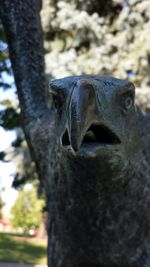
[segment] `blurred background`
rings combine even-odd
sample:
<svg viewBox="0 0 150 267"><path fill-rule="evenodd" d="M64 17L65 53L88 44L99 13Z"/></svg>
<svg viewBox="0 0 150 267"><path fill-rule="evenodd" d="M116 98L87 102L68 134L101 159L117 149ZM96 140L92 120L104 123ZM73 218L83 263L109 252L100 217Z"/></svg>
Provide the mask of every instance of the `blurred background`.
<svg viewBox="0 0 150 267"><path fill-rule="evenodd" d="M86 0L68 0L64 1L56 0L42 0L43 4L41 12L41 18L44 34L44 43L45 63L46 73L49 79L59 78L70 75L88 74L107 75L132 81L136 87L136 101L145 113L150 113L150 0L145 0L141 1L137 0ZM30 160L29 152L25 141L23 132L20 126L20 111L17 98L16 91L7 44L2 26L0 23L0 261L19 261L27 263L46 263L46 233L45 229L46 219L46 208L44 202L44 196L38 183L34 165ZM6 254L6 248L9 242L9 246L17 249L14 257L9 248ZM41 247L36 246L37 239ZM40 196L40 200L37 196L37 189Z"/></svg>

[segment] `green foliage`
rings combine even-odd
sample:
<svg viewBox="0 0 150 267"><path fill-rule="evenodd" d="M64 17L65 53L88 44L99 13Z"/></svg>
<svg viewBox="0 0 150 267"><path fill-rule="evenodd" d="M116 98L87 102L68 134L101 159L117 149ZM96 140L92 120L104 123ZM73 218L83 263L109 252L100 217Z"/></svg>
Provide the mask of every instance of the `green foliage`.
<svg viewBox="0 0 150 267"><path fill-rule="evenodd" d="M0 111L0 126L4 127L7 130L13 130L16 126L17 128L19 124L20 126L20 114L18 114L17 110L11 107L9 108L8 108L4 110Z"/></svg>
<svg viewBox="0 0 150 267"><path fill-rule="evenodd" d="M2 219L2 209L4 204L0 196L0 219Z"/></svg>
<svg viewBox="0 0 150 267"><path fill-rule="evenodd" d="M6 44L6 40L2 25L0 22L0 43L1 41L0 46L0 62L2 62L7 59L9 58L9 56L8 52L4 49L1 48L3 48L2 43L3 42L4 43L5 42ZM2 64L1 67L2 69Z"/></svg>
<svg viewBox="0 0 150 267"><path fill-rule="evenodd" d="M3 190L3 188L1 186L1 180L0 183L0 218L1 220L3 216L2 209L4 205L4 203L1 197L1 193Z"/></svg>
<svg viewBox="0 0 150 267"><path fill-rule="evenodd" d="M88 12L90 14L92 14L96 12L101 15L105 15L111 12L114 8L114 4L112 0L100 0L102 1L96 0L87 0L86 2L83 0L73 0L71 1L66 1L70 3L71 2L72 5L76 6L76 8L80 10L84 10Z"/></svg>
<svg viewBox="0 0 150 267"><path fill-rule="evenodd" d="M39 244L39 241L36 241L36 244L30 241L30 243L26 240L22 240L21 237L11 234L0 233L0 262L13 262L31 264L46 264L46 245L44 244Z"/></svg>
<svg viewBox="0 0 150 267"><path fill-rule="evenodd" d="M17 199L14 205L11 210L12 218L11 220L14 227L17 228L21 227L24 231L28 231L31 227L35 228L39 227L42 217L42 210L44 205L44 201L42 200L37 199L36 190L34 189L27 190L23 189L25 190L20 191Z"/></svg>

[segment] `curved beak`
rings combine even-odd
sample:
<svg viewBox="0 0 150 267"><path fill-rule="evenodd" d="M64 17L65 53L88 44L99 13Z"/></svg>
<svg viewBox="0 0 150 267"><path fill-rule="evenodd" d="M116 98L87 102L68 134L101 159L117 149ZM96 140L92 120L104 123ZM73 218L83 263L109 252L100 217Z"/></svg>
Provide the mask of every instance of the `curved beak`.
<svg viewBox="0 0 150 267"><path fill-rule="evenodd" d="M73 149L77 152L80 148L83 138L87 129L96 117L97 112L96 97L94 87L91 82L90 82L85 79L81 79L83 80L78 81L76 85L73 90L70 103L69 110L69 130L68 128L70 142Z"/></svg>

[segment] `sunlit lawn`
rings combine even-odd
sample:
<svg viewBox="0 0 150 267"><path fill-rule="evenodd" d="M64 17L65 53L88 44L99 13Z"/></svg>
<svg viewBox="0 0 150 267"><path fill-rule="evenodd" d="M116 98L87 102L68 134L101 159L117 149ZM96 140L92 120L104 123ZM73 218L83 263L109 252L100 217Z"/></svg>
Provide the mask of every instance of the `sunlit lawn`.
<svg viewBox="0 0 150 267"><path fill-rule="evenodd" d="M38 239L36 244L36 240L32 239L32 238L24 240L13 234L0 233L0 262L14 262L18 263L37 264L46 264L46 244L41 244L41 242L40 241L38 245Z"/></svg>

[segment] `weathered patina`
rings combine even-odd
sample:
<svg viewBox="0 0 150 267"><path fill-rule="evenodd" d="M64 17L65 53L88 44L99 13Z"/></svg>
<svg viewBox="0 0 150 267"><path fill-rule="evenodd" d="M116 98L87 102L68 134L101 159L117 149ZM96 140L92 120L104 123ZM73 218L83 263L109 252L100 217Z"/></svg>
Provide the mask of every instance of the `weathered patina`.
<svg viewBox="0 0 150 267"><path fill-rule="evenodd" d="M150 120L148 116L144 115L134 103L134 87L130 82L108 77L102 77L87 75L69 77L51 82L49 91L44 73L44 61L42 47L42 34L39 13L41 1L35 0L2 0L0 4L0 13L8 41L10 56L12 62L21 110L23 128L34 161L35 161L40 181L45 190L48 209L48 267L150 267L150 158L149 154L150 140Z"/></svg>
<svg viewBox="0 0 150 267"><path fill-rule="evenodd" d="M135 93L133 83L109 77L103 77L84 75L69 77L51 82L50 91L54 97L54 101L58 116L56 141L57 147L55 175L51 176L51 185L48 189L49 195L48 201L50 218L48 232L50 237L49 242L50 251L49 266L73 266L77 267L90 266L105 267L150 266L150 253L149 249L150 235L150 217L149 213L150 201L150 169L149 165L150 127L149 121L135 105L134 101ZM52 250L51 243L52 239L54 241Z"/></svg>

